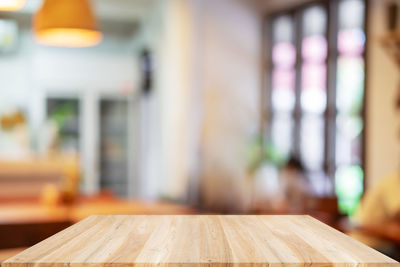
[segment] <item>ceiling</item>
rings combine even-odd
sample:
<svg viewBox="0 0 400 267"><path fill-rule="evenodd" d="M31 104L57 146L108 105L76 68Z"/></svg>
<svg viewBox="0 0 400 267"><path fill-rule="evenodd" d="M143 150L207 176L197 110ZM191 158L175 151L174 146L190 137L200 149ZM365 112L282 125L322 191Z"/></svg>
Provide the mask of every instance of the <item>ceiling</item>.
<svg viewBox="0 0 400 267"><path fill-rule="evenodd" d="M148 11L157 0L91 0L94 10L97 15L102 20L106 20L120 22L136 22L146 15ZM35 12L41 5L43 0L27 0L24 8L18 12L27 14L31 14Z"/></svg>
<svg viewBox="0 0 400 267"><path fill-rule="evenodd" d="M276 12L283 10L300 5L309 2L316 1L314 0L267 0L269 1L256 0L258 1L260 5L262 10L267 13Z"/></svg>

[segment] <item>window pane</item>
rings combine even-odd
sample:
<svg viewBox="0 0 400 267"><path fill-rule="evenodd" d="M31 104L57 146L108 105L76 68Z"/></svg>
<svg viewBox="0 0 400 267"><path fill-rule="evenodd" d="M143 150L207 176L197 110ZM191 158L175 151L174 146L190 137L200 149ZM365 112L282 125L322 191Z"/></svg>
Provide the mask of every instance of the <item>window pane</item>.
<svg viewBox="0 0 400 267"><path fill-rule="evenodd" d="M320 114L323 113L326 107L326 66L323 64L304 64L302 68L302 83L301 106L303 111L307 112Z"/></svg>
<svg viewBox="0 0 400 267"><path fill-rule="evenodd" d="M293 19L289 16L283 16L276 19L273 23L273 32L274 44L272 50L272 60L273 64L272 77L272 90L271 94L272 108L276 111L290 112L294 109L295 103L295 73L296 51L293 41Z"/></svg>
<svg viewBox="0 0 400 267"><path fill-rule="evenodd" d="M363 120L361 116L363 105L365 68L363 54L365 47L364 17L365 5L363 0L341 0L339 3L339 22L338 43L337 43L339 55L337 63L337 81L336 104L339 114L336 120L336 163L338 167L335 176L335 188L339 201L339 210L350 215L355 211L359 204L361 195L363 191L363 180L364 174L361 167L362 161L362 142Z"/></svg>
<svg viewBox="0 0 400 267"><path fill-rule="evenodd" d="M311 183L317 194L324 194L331 193L334 186L339 197L340 209L350 214L358 204L360 193L363 189L362 150L362 143L363 119L362 114L364 97L365 67L364 55L366 35L364 29L365 0L339 0L337 1L327 1L326 5L317 4L296 10L291 16L280 16L273 22L272 63L271 75L272 81L271 99L273 112L271 126L270 139L282 154L288 155L293 147L299 148L300 157L306 169ZM338 16L330 21L338 21L337 45L328 44L327 35L328 23L327 14L328 6L335 8L338 4ZM327 102L337 106L329 106L330 125L336 127L332 137L334 143L325 149L326 128L325 113L327 109ZM337 68L336 73L336 88L329 88L333 94L327 94L328 62ZM330 171L332 169L336 181L331 180L324 171L325 156L326 152ZM300 44L297 48L295 21L301 24L299 40ZM337 51L332 51L328 60L328 53L330 45L337 46ZM300 132L294 132L294 125L298 125ZM294 122L294 113L296 108L296 117L299 121ZM328 95L332 95L335 99L327 100ZM299 78L300 84L296 84L296 77ZM295 103L299 105L300 110L295 107ZM295 54L299 50L301 55Z"/></svg>
<svg viewBox="0 0 400 267"><path fill-rule="evenodd" d="M347 166L342 166L337 169L335 177L335 190L338 197L340 211L348 214L352 214L358 207L363 190L363 181L364 175L363 171L361 167L357 165L351 165Z"/></svg>
<svg viewBox="0 0 400 267"><path fill-rule="evenodd" d="M0 53L8 53L13 51L17 48L18 42L18 24L16 21L7 19L0 19Z"/></svg>
<svg viewBox="0 0 400 267"><path fill-rule="evenodd" d="M80 130L80 117L81 117L78 98L47 98L47 115L48 119L52 121L57 127L57 135L58 141L56 147L57 152L70 154L75 154L79 152Z"/></svg>
<svg viewBox="0 0 400 267"><path fill-rule="evenodd" d="M318 170L322 169L323 165L324 153L324 120L322 116L308 115L304 116L301 122L301 141L300 145L301 155L302 160L308 170Z"/></svg>
<svg viewBox="0 0 400 267"><path fill-rule="evenodd" d="M272 25L273 29L273 37L274 43L287 42L292 43L294 40L294 33L293 20L290 16L286 15L285 16L281 16L275 19Z"/></svg>
<svg viewBox="0 0 400 267"><path fill-rule="evenodd" d="M304 11L303 18L303 35L305 36L320 35L324 35L326 30L326 26L327 18L325 9L319 6L314 6L310 8L309 8Z"/></svg>
<svg viewBox="0 0 400 267"><path fill-rule="evenodd" d="M128 128L127 124L128 120L128 102L125 100L120 100L102 99L100 102L100 151L99 159L100 173L100 184L102 188L110 190L119 196L123 197L127 195L128 173L128 161L127 157L128 153Z"/></svg>
<svg viewBox="0 0 400 267"><path fill-rule="evenodd" d="M324 36L320 35L315 35L313 36L307 37L303 39L302 44L302 55L304 60L308 62L311 62L320 63L325 61L327 54L327 44L326 39Z"/></svg>
<svg viewBox="0 0 400 267"><path fill-rule="evenodd" d="M293 121L290 114L277 114L273 119L271 126L271 139L274 146L277 151L281 156L286 158L290 154L293 140Z"/></svg>
<svg viewBox="0 0 400 267"><path fill-rule="evenodd" d="M284 42L274 44L272 58L273 56L273 62L275 66L283 68L291 68L294 66L296 58L296 53L294 45L292 43Z"/></svg>
<svg viewBox="0 0 400 267"><path fill-rule="evenodd" d="M340 54L348 56L359 56L363 53L364 49L365 41L365 35L363 31L359 28L356 28L352 29L345 29L340 31L338 35L338 49Z"/></svg>
<svg viewBox="0 0 400 267"><path fill-rule="evenodd" d="M361 164L361 135L363 128L363 122L361 117L338 116L337 121L336 147L336 161L338 165L349 164Z"/></svg>
<svg viewBox="0 0 400 267"><path fill-rule="evenodd" d="M293 110L295 103L295 73L294 69L278 69L273 70L272 79L273 79L272 84L272 106L274 110L290 112L289 111Z"/></svg>
<svg viewBox="0 0 400 267"><path fill-rule="evenodd" d="M328 194L333 191L333 186L331 182L325 173L321 170L318 171L310 172L307 177L309 178L311 184L315 194L323 196L324 195Z"/></svg>
<svg viewBox="0 0 400 267"><path fill-rule="evenodd" d="M354 114L358 114L361 112L363 104L364 86L364 60L360 57L344 57L340 56L338 60L337 83L337 107L340 113Z"/></svg>
<svg viewBox="0 0 400 267"><path fill-rule="evenodd" d="M304 37L302 41L302 58L303 62L301 75L302 79L301 89L301 107L304 112L309 113L322 114L326 108L326 68L327 44L325 36L326 30L326 11L321 7L315 6L305 10L303 14L303 29Z"/></svg>
<svg viewBox="0 0 400 267"><path fill-rule="evenodd" d="M339 28L341 29L362 28L364 24L364 19L365 5L363 0L341 0L339 4Z"/></svg>
<svg viewBox="0 0 400 267"><path fill-rule="evenodd" d="M364 60L362 54L365 48L365 32L363 32L365 4L363 0L341 0L339 3L339 19L338 48L339 56L337 66L337 108L340 113L359 115L362 111L364 91Z"/></svg>

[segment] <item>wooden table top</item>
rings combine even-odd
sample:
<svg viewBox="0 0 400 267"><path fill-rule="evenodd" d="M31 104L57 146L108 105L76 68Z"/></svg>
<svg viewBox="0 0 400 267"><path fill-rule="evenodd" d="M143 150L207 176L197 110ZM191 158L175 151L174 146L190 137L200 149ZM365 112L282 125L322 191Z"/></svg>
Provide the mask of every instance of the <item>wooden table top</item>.
<svg viewBox="0 0 400 267"><path fill-rule="evenodd" d="M80 222L3 262L2 267L87 266L184 266L194 265L201 266L256 266L277 265L304 266L305 264L315 266L400 266L397 262L345 235L309 216L237 215L94 215Z"/></svg>

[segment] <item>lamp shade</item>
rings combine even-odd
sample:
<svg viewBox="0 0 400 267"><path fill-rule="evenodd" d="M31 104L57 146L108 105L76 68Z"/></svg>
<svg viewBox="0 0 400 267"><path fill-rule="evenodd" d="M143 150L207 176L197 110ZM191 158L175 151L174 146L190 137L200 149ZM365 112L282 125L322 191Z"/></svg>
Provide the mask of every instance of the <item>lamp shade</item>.
<svg viewBox="0 0 400 267"><path fill-rule="evenodd" d="M18 10L24 7L26 0L0 0L0 11L13 11Z"/></svg>
<svg viewBox="0 0 400 267"><path fill-rule="evenodd" d="M38 43L45 45L71 47L85 47L97 45L102 39L102 33L98 29L97 21L92 11L90 4L88 0L45 0L40 10L35 14L33 23L35 38Z"/></svg>

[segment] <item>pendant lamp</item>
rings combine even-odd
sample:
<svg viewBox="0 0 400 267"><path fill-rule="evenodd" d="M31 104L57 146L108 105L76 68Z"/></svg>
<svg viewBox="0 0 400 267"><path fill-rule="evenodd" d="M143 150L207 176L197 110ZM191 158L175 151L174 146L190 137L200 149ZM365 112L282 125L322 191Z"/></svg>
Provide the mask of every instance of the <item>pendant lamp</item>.
<svg viewBox="0 0 400 267"><path fill-rule="evenodd" d="M26 0L0 0L0 11L13 11L18 10L24 7Z"/></svg>
<svg viewBox="0 0 400 267"><path fill-rule="evenodd" d="M89 0L45 0L40 10L35 14L33 20L34 34L37 42L44 45L68 47L87 47L96 45L100 43L102 39L102 34L98 29L97 21L92 11Z"/></svg>

